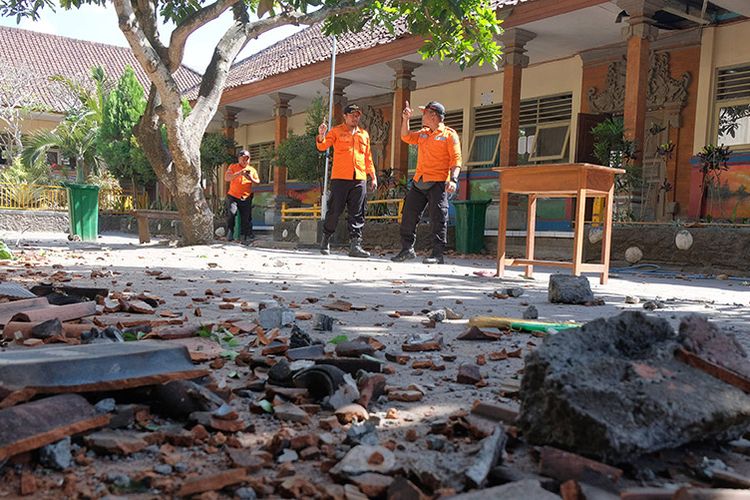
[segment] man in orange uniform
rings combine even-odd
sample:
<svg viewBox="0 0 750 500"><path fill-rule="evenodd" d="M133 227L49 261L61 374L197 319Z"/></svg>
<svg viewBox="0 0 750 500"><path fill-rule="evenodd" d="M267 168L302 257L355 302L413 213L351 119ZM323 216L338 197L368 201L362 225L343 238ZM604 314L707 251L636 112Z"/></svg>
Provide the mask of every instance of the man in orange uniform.
<svg viewBox="0 0 750 500"><path fill-rule="evenodd" d="M443 264L447 235L448 205L448 195L456 191L462 159L459 137L455 131L444 124L445 112L444 106L438 102L432 101L419 108L423 110L421 129L413 132L409 130L409 120L413 112L407 100L402 116L401 138L404 142L418 145L417 167L412 186L406 196L404 205L400 230L402 251L391 259L394 263L415 259L414 245L416 238L416 227L426 207L428 207L433 242L431 256L424 259L423 264Z"/></svg>
<svg viewBox="0 0 750 500"><path fill-rule="evenodd" d="M249 165L250 154L247 150L243 150L239 153L238 162L229 166L225 173L225 181L230 183L226 201L226 209L227 213L226 228L227 240L232 242L236 216L240 216L240 228L241 242L247 245L254 237L252 222L252 203L253 197L252 184L260 182L256 169Z"/></svg>
<svg viewBox="0 0 750 500"><path fill-rule="evenodd" d="M321 245L321 254L330 255L330 240L335 231L338 220L345 207L348 213L348 222L350 241L349 256L365 258L371 255L362 248L362 230L365 220L365 208L367 188L367 177L370 176L370 189L374 190L378 186L372 158L369 134L358 126L362 112L358 105L353 104L344 109L344 123L334 127L326 134L327 127L324 123L319 126L316 146L319 151L324 151L330 147L334 147L330 192L323 229L323 239Z"/></svg>

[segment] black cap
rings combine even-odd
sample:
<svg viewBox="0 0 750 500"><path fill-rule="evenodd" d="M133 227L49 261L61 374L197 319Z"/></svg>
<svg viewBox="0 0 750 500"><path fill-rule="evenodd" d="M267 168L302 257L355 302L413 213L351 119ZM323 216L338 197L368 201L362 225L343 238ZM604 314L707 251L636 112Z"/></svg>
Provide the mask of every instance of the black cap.
<svg viewBox="0 0 750 500"><path fill-rule="evenodd" d="M243 149L239 152L238 157L242 157L245 156L249 157L251 156L249 151Z"/></svg>
<svg viewBox="0 0 750 500"><path fill-rule="evenodd" d="M348 114L356 112L358 112L362 115L362 111L361 109L358 105L354 104L349 104L351 105L346 106L343 111L343 114Z"/></svg>
<svg viewBox="0 0 750 500"><path fill-rule="evenodd" d="M429 109L444 117L445 115L445 107L440 103L436 101L430 101L429 103L424 106L419 106L419 108L423 110L428 109Z"/></svg>

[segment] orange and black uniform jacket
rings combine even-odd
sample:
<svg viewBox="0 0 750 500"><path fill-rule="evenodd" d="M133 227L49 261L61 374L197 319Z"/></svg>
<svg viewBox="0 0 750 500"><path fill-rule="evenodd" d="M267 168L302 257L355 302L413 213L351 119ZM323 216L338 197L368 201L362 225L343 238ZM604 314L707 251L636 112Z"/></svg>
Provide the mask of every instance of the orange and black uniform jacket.
<svg viewBox="0 0 750 500"><path fill-rule="evenodd" d="M248 165L248 172L244 175L240 175L231 180L228 194L240 200L244 200L252 194L252 183L250 179L254 179L256 182L259 181L258 175L256 169ZM241 164L237 163L228 166L228 172L234 174L242 170L243 168Z"/></svg>
<svg viewBox="0 0 750 500"><path fill-rule="evenodd" d="M413 179L429 182L445 182L450 180L451 171L453 167L462 166L462 160L459 136L453 129L440 122L438 129L431 131L427 126L418 131L411 132L407 135L400 138L405 142L418 145L418 154L416 172Z"/></svg>
<svg viewBox="0 0 750 500"><path fill-rule="evenodd" d="M324 141L319 143L316 137L316 146L319 151L324 151L332 145L334 149L331 179L366 180L368 175L375 179L375 171L372 158L369 135L366 131L358 128L353 134L345 124L341 124L332 128L326 135Z"/></svg>

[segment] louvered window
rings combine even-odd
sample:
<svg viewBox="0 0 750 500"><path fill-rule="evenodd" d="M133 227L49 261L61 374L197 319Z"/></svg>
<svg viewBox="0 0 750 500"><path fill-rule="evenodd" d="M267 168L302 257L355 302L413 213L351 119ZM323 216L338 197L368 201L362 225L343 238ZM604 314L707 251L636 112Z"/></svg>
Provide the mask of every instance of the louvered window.
<svg viewBox="0 0 750 500"><path fill-rule="evenodd" d="M519 164L537 163L566 160L568 156L570 129L570 124L572 113L572 93L523 100L520 106L519 129Z"/></svg>
<svg viewBox="0 0 750 500"><path fill-rule="evenodd" d="M249 145L247 148L251 155L250 164L257 168L261 183L273 183L273 174L272 163L274 152L274 142L265 142Z"/></svg>
<svg viewBox="0 0 750 500"><path fill-rule="evenodd" d="M463 110L445 112L446 113L444 121L445 125L455 130L458 134L460 139L462 139L463 125ZM411 175L416 172L417 156L417 145L409 145L408 164L408 171ZM412 131L422 129L421 115L417 117L412 117L409 122L410 127L408 128Z"/></svg>
<svg viewBox="0 0 750 500"><path fill-rule="evenodd" d="M497 166L500 138L500 132L502 117L502 104L495 105L481 106L474 109L474 131L469 149L469 153L468 160L464 163L468 166Z"/></svg>
<svg viewBox="0 0 750 500"><path fill-rule="evenodd" d="M716 98L715 134L717 144L728 145L735 149L750 149L750 66L744 66L719 70L717 78Z"/></svg>

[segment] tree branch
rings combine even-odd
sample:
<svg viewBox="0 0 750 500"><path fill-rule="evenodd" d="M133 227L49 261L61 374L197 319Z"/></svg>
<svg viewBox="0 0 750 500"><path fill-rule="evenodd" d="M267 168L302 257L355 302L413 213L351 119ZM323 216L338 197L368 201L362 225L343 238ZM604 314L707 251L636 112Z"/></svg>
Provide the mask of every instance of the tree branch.
<svg viewBox="0 0 750 500"><path fill-rule="evenodd" d="M202 135L218 109L218 105L232 62L248 41L278 27L291 24L296 25L310 25L321 22L330 16L352 13L361 10L369 0L364 0L349 6L332 8L325 7L311 13L286 13L249 23L244 8L244 4L234 4L235 23L230 27L217 45L213 57L204 74L192 114L185 120L190 122L191 132Z"/></svg>
<svg viewBox="0 0 750 500"><path fill-rule="evenodd" d="M159 39L158 30L156 22L157 18L152 0L136 0L134 10L144 32L151 45L163 59L167 56L167 50Z"/></svg>
<svg viewBox="0 0 750 500"><path fill-rule="evenodd" d="M165 61L151 43L143 30L142 25L150 26L154 18L147 18L144 12L136 13L131 0L112 0L118 15L119 25L129 44L134 54L159 94L163 105L166 121L180 122L182 115L179 89Z"/></svg>
<svg viewBox="0 0 750 500"><path fill-rule="evenodd" d="M170 40L169 51L169 68L173 73L178 69L182 61L185 45L187 40L191 34L206 24L216 19L220 16L229 8L241 2L241 0L219 0L207 6L202 8L189 16L178 25L172 33Z"/></svg>

